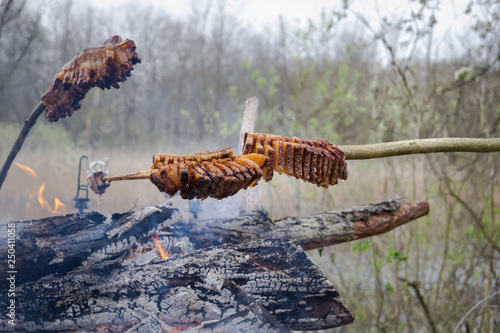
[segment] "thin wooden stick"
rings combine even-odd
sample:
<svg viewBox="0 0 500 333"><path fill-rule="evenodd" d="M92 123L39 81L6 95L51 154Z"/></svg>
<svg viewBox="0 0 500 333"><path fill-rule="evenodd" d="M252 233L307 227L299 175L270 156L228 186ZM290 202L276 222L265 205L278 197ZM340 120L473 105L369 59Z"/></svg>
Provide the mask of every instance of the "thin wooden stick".
<svg viewBox="0 0 500 333"><path fill-rule="evenodd" d="M401 141L364 145L349 145L339 146L340 149L344 151L346 160L363 159L370 159L415 154L422 154L442 152L477 152L481 153L494 152L500 152L500 138L481 139L469 138L438 138L434 139L425 139ZM109 181L136 179L148 179L153 170L146 170L132 173L104 177L104 180Z"/></svg>
<svg viewBox="0 0 500 333"><path fill-rule="evenodd" d="M374 144L364 145L350 145L338 146L344 152L346 160L361 159L370 159L387 157L414 154L423 154L443 152L477 152L481 153L494 152L500 152L500 138L488 138L484 139L470 138L436 138L434 139L424 139L400 141Z"/></svg>
<svg viewBox="0 0 500 333"><path fill-rule="evenodd" d="M242 123L240 131L239 142L239 151L243 151L245 132L254 132L256 119L257 115L258 105L259 103L257 97L248 98L245 102L245 107L243 115Z"/></svg>
<svg viewBox="0 0 500 333"><path fill-rule="evenodd" d="M40 115L45 109L45 105L41 102L40 102L31 113L25 122L23 127L8 156L0 172L0 190L2 186L12 163L20 150L30 130L35 124L37 119Z"/></svg>
<svg viewBox="0 0 500 333"><path fill-rule="evenodd" d="M107 176L103 177L103 180L105 181L112 182L110 181L130 180L149 179L150 175L155 171L150 169L151 170L136 171L138 172L120 174L111 176Z"/></svg>

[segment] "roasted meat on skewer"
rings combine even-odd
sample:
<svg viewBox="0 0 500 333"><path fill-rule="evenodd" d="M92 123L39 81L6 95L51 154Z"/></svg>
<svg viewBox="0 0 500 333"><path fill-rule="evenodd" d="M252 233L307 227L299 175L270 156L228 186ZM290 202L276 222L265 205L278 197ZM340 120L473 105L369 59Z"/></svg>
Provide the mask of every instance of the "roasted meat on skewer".
<svg viewBox="0 0 500 333"><path fill-rule="evenodd" d="M151 170L141 171L133 173L113 176L91 175L91 187L98 194L102 194L110 181L120 180L143 179L149 178L152 183L156 185L159 190L172 196L179 192L181 197L185 199L204 199L208 197L220 199L234 195L239 191L255 185L260 179L263 173L261 168L266 164L267 157L260 154L234 155L231 147L186 155L171 155L157 154L153 156L153 165Z"/></svg>
<svg viewBox="0 0 500 333"><path fill-rule="evenodd" d="M92 188L97 194L102 194L110 181L148 178L156 185L159 190L172 196L179 192L181 197L185 199L204 199L208 197L220 199L232 196L242 189L255 186L260 179L271 180L275 171L324 187L337 184L339 179L347 179L347 173L344 153L336 146L324 140L307 140L260 133L247 133L242 155L234 155L231 147L192 154L182 155L176 155L154 154L153 159L153 164L150 170L114 176L99 175L95 174L91 180Z"/></svg>
<svg viewBox="0 0 500 333"><path fill-rule="evenodd" d="M172 196L179 191L182 198L187 199L203 199L210 197L220 199L234 195L240 190L248 188L257 182L263 175L261 168L265 163L267 159L265 156L257 154L252 154L248 155L240 155L201 161L192 160L176 161L166 165L159 169L154 169L149 179L162 191Z"/></svg>
<svg viewBox="0 0 500 333"><path fill-rule="evenodd" d="M243 154L255 153L264 155L269 158L268 162L263 168L263 177L266 181L270 181L273 176L273 171L307 181L326 188L330 185L334 185L338 183L338 179L347 179L347 169L344 154L338 147L325 140L318 139L314 140L307 140L294 137L293 138L263 133L246 133L243 149Z"/></svg>
<svg viewBox="0 0 500 333"><path fill-rule="evenodd" d="M203 152L196 153L183 155L177 155L155 154L153 157L153 162L152 169L159 169L166 165L171 164L175 164L180 162L189 161L195 161L199 162L230 157L233 157L233 151L231 147L227 147L219 149Z"/></svg>
<svg viewBox="0 0 500 333"><path fill-rule="evenodd" d="M56 122L60 118L73 115L71 114L80 108L80 103L92 87L98 87L102 89L119 88L118 82L124 82L131 73L133 66L141 61L135 51L136 47L134 41L126 39L124 42L119 36L114 36L100 44L94 48L87 49L65 64L56 74L50 86L42 98L42 103L46 106L45 113L46 119L52 122Z"/></svg>

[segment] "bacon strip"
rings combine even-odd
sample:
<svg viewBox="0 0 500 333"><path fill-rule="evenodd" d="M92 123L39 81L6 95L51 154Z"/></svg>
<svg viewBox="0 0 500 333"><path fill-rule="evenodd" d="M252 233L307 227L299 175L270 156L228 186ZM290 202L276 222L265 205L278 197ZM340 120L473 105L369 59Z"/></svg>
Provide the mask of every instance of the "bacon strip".
<svg viewBox="0 0 500 333"><path fill-rule="evenodd" d="M294 137L293 138L263 133L246 133L243 154L256 153L260 153L269 158L268 163L262 168L264 181L271 181L274 171L313 183L321 187L328 188L329 185L334 185L338 183L338 179L347 179L347 166L345 160L344 153L336 146L325 140L318 139L314 140L307 140Z"/></svg>
<svg viewBox="0 0 500 333"><path fill-rule="evenodd" d="M64 65L56 74L51 84L42 98L42 102L45 106L45 116L48 121L55 122L64 117L70 116L81 107L80 103L92 87L98 87L102 89L119 88L119 82L124 82L129 75L130 77L133 65L142 62L135 51L136 47L134 41L126 39L124 42L119 36L113 36L96 47L85 50Z"/></svg>

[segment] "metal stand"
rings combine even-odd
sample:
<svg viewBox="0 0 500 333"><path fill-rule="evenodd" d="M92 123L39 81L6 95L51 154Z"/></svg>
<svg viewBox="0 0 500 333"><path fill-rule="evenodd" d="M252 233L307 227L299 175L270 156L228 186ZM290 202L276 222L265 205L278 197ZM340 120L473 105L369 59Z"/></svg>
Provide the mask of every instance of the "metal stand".
<svg viewBox="0 0 500 333"><path fill-rule="evenodd" d="M78 184L76 196L73 200L75 201L75 205L74 207L78 209L80 213L81 212L88 208L87 202L91 200L88 197L88 180L85 184L81 184L80 179L81 181L81 171L82 161L85 157L86 158L88 162L88 156L83 155L80 159L79 163ZM85 193L85 197L80 197L80 191L84 191Z"/></svg>

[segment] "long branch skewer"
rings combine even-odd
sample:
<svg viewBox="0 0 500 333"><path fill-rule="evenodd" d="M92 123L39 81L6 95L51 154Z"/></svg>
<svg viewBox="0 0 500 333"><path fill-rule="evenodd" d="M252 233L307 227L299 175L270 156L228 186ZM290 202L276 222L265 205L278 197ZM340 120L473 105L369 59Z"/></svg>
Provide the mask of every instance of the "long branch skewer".
<svg viewBox="0 0 500 333"><path fill-rule="evenodd" d="M478 152L482 153L493 152L500 152L500 138L483 139L467 138L436 138L434 139L424 139L400 141L375 144L361 145L350 145L338 146L344 152L346 160L365 159L369 159L414 154L422 154L444 152ZM103 177L103 180L108 182L122 180L148 179L155 170L145 170L136 172L127 173Z"/></svg>
<svg viewBox="0 0 500 333"><path fill-rule="evenodd" d="M0 172L0 188L1 188L9 170L11 165L21 148L28 134L31 129L35 124L37 119L45 109L45 105L41 102L40 102L31 113L24 123L24 125L7 158Z"/></svg>
<svg viewBox="0 0 500 333"><path fill-rule="evenodd" d="M415 154L423 154L443 152L477 152L481 153L494 152L500 152L500 138L435 138L433 139L423 139L399 141L364 145L350 145L338 146L344 152L346 160L361 159L370 159L404 155Z"/></svg>

